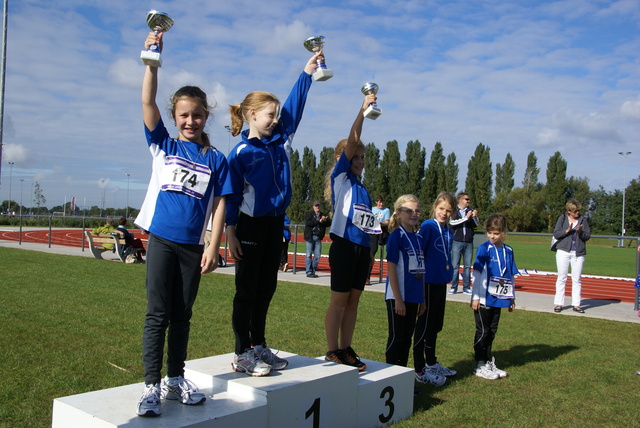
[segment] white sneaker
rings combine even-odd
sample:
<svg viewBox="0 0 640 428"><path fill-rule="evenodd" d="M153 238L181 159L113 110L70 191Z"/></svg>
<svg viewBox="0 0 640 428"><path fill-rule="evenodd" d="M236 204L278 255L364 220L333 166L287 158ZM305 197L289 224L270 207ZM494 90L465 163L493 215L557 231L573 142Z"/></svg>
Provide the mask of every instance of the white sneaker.
<svg viewBox="0 0 640 428"><path fill-rule="evenodd" d="M202 392L198 391L198 387L192 382L180 376L174 377L165 377L162 381L160 396L166 400L178 400L183 404L187 404L192 406L196 404L204 403L207 399Z"/></svg>
<svg viewBox="0 0 640 428"><path fill-rule="evenodd" d="M442 386L446 381L446 377L436 373L435 371L425 367L422 372L418 373L416 372L415 376L417 381L424 384L431 384L437 386Z"/></svg>
<svg viewBox="0 0 640 428"><path fill-rule="evenodd" d="M432 366L427 365L426 368L433 371L438 374L442 376L449 377L457 375L457 371L442 366L440 363L437 362Z"/></svg>
<svg viewBox="0 0 640 428"><path fill-rule="evenodd" d="M257 354L251 348L239 355L235 355L232 365L233 369L237 372L243 372L250 376L258 377L267 375L272 371L272 367L258 358Z"/></svg>
<svg viewBox="0 0 640 428"><path fill-rule="evenodd" d="M498 368L495 364L495 357L492 357L492 361L487 361L486 366L492 371L498 374L500 378L503 378L508 376L508 372L505 371Z"/></svg>
<svg viewBox="0 0 640 428"><path fill-rule="evenodd" d="M259 345L254 347L254 351L257 357L266 364L270 365L273 370L281 370L287 367L288 361L284 359L279 357L271 351L269 347L265 345Z"/></svg>
<svg viewBox="0 0 640 428"><path fill-rule="evenodd" d="M477 362L477 366L474 370L475 375L482 378L491 380L495 380L499 379L499 375L491 370L488 366L489 365L482 362Z"/></svg>
<svg viewBox="0 0 640 428"><path fill-rule="evenodd" d="M160 394L161 396L160 388L158 384L150 384L146 385L141 398L137 406L137 415L151 417L156 416L160 416L161 413L160 408Z"/></svg>

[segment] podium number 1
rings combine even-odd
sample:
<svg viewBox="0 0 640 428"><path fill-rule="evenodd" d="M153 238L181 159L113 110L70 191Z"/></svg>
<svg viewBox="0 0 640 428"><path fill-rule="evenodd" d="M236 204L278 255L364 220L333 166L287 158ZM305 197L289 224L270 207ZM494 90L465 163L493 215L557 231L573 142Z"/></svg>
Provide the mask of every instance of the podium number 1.
<svg viewBox="0 0 640 428"><path fill-rule="evenodd" d="M318 428L319 426L319 420L320 414L319 416L320 406L320 397L317 397L311 407L308 409L305 415L305 419L309 419L310 416L313 415L313 428Z"/></svg>

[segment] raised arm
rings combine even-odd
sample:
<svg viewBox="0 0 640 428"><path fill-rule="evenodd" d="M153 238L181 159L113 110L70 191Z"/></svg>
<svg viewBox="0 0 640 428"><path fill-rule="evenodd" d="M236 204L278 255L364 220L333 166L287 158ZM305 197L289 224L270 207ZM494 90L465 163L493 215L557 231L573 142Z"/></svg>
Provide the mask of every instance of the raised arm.
<svg viewBox="0 0 640 428"><path fill-rule="evenodd" d="M143 120L147 129L152 130L155 128L160 119L160 111L156 103L157 88L158 80L157 74L158 72L158 67L146 66L142 87L142 104ZM162 37L163 33L158 33L150 32L145 41L145 49L154 44L158 45L161 50L162 48Z"/></svg>
<svg viewBox="0 0 640 428"><path fill-rule="evenodd" d="M347 158L351 161L356 151L357 146L360 139L363 124L364 120L364 112L368 106L372 103L376 103L377 99L376 95L371 94L365 96L364 101L352 126L348 137L346 146L344 152Z"/></svg>

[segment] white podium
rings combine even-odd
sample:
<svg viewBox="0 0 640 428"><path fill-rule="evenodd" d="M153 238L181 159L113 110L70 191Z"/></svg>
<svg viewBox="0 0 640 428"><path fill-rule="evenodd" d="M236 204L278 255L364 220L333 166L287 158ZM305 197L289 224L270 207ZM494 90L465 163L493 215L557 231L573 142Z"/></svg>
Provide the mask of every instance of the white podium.
<svg viewBox="0 0 640 428"><path fill-rule="evenodd" d="M277 427L380 427L410 417L413 411L414 376L412 369L366 360L367 370L361 373L353 367L326 362L322 358L312 358L284 352L277 354L290 362L287 368L263 377L252 377L232 371L233 353L187 361L185 371L185 378L192 380L207 397L207 401L201 405L187 406L173 400L162 400L161 417L145 418L135 415L136 406L143 390L141 383L54 399L52 427L78 428L95 427L173 427Z"/></svg>

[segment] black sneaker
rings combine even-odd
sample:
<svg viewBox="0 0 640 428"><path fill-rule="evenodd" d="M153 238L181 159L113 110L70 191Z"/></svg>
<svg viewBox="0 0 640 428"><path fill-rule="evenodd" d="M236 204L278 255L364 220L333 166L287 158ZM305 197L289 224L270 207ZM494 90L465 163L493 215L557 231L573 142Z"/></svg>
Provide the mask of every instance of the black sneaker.
<svg viewBox="0 0 640 428"><path fill-rule="evenodd" d="M349 366L357 367L359 371L364 371L366 368L366 364L360 360L358 356L350 346L343 350L342 351L342 359L344 360L344 364L351 365Z"/></svg>

